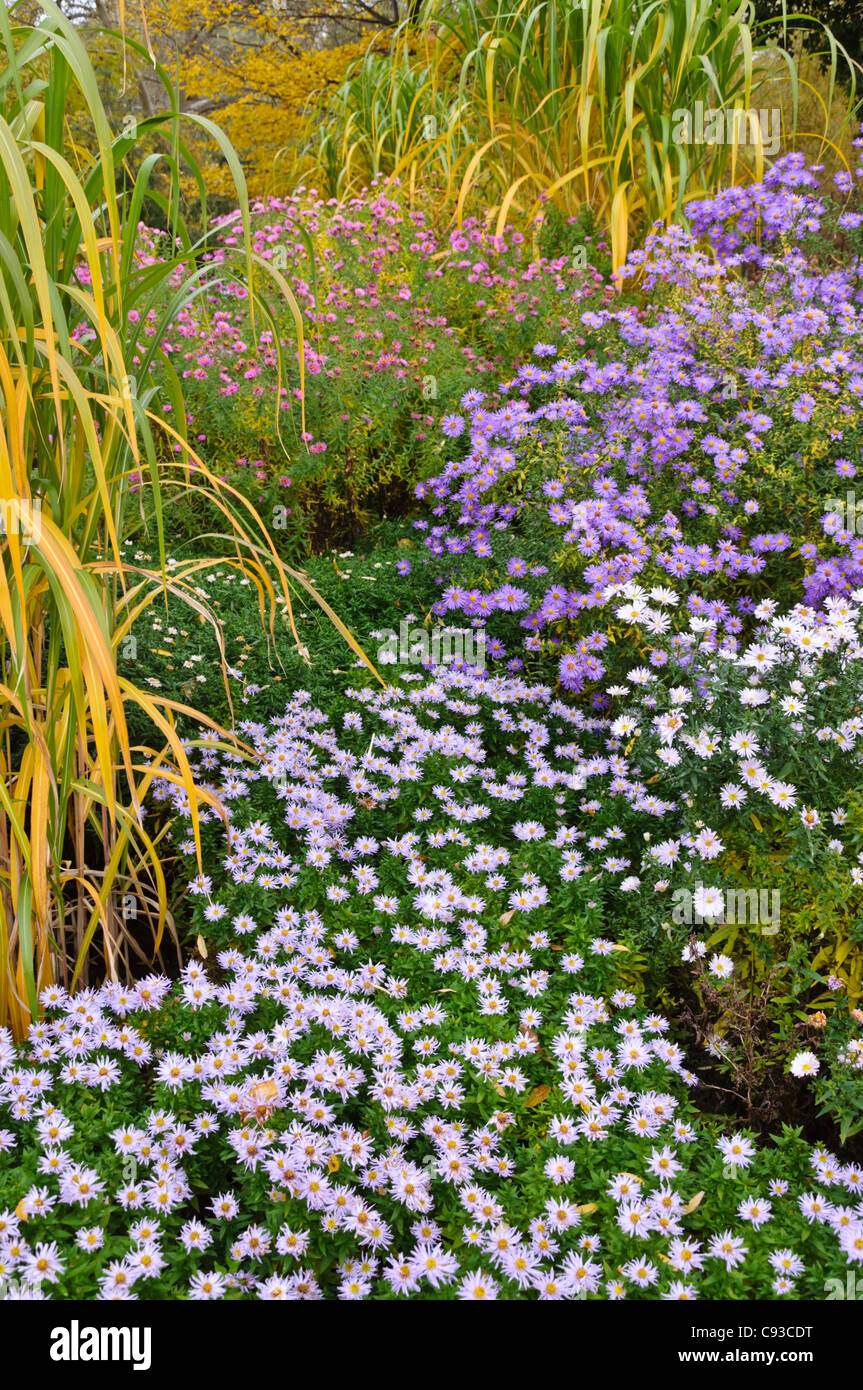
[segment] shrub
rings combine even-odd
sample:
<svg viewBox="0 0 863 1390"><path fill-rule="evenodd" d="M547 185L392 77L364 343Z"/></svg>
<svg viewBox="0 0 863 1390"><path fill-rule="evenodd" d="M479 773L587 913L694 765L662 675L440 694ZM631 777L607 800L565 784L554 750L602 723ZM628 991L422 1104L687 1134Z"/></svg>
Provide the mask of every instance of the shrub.
<svg viewBox="0 0 863 1390"><path fill-rule="evenodd" d="M279 354L288 354L290 322L253 326L242 286L228 282L210 297L205 309L191 306L161 346L177 368L197 437L218 471L243 490L274 523L288 506L294 519L288 530L318 547L349 542L375 518L403 514L411 504L414 485L438 465L439 441L433 429L438 400L449 400L507 370L515 355L527 350L539 321L566 326L578 301L602 294L600 275L572 254L537 258L517 232L495 239L474 222L442 239L434 230L428 213L374 188L340 206L301 188L293 198L253 204L253 249L267 264L290 275L303 309L305 329L305 430L300 417L299 382L292 393L280 385ZM220 228L215 264L231 253L239 234L234 218ZM276 526L272 539L281 545L285 533Z"/></svg>

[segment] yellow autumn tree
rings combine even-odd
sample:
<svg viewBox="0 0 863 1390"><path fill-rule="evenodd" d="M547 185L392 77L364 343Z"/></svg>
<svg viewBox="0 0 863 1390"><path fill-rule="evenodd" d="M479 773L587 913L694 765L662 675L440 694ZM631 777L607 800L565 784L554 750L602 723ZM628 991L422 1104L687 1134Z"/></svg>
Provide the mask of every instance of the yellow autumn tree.
<svg viewBox="0 0 863 1390"><path fill-rule="evenodd" d="M325 0L317 8L314 0L122 0L58 0L85 39L108 116L118 130L164 109L164 93L147 57L149 50L176 80L182 110L211 118L225 133L240 156L253 196L287 190L306 138L315 133L310 98L326 99L326 92L338 88L349 66L373 45L388 46L392 29L409 10L395 0L379 10L361 0ZM209 195L233 196L233 182L216 144L191 135L192 153L204 174ZM87 145L86 112L68 111L69 124ZM189 140L192 127L185 126L184 138Z"/></svg>
<svg viewBox="0 0 863 1390"><path fill-rule="evenodd" d="M341 83L347 67L367 50L369 38L318 46L322 39L338 37L338 31L322 30L319 22L289 13L284 0L150 0L146 8L150 38L161 59L177 74L184 109L211 117L220 125L241 157L252 194L285 192L297 156L310 129L309 99ZM205 149L202 142L196 153L205 155L205 174L209 193L227 193L231 186L230 176L215 148Z"/></svg>

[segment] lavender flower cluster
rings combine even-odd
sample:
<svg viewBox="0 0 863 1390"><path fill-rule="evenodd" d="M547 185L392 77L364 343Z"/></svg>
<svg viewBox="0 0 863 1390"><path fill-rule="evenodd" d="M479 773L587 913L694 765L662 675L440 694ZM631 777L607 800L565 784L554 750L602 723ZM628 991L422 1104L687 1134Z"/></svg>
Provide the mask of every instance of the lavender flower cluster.
<svg viewBox="0 0 863 1390"><path fill-rule="evenodd" d="M753 607L752 592L803 593L810 604L855 588L863 578L863 540L827 507L828 498L856 475L861 440L860 407L863 385L861 260L852 256L842 268L815 268L794 239L813 226L816 202L797 193L815 178L794 155L779 162L764 185L727 192L693 210L694 231L673 227L631 256L622 276L655 291L646 307L636 302L581 314L588 349L570 357L546 343L493 395L472 389L442 422L442 432L459 447L437 476L417 486L417 495L431 504L432 519L416 523L437 566L442 591L435 614L459 613L488 627L487 651L501 659L508 654L504 637L521 629L525 652L560 649L559 674L564 687L575 692L604 675L605 624L586 631L582 613L603 608L605 587L636 578L690 580L692 611L709 611L735 640ZM766 224L780 249L761 249L754 263L738 249L741 238ZM712 255L697 242L731 221L739 228L731 239L715 238ZM518 670L524 657L512 655L509 668ZM496 586L490 578L496 569L507 577Z"/></svg>

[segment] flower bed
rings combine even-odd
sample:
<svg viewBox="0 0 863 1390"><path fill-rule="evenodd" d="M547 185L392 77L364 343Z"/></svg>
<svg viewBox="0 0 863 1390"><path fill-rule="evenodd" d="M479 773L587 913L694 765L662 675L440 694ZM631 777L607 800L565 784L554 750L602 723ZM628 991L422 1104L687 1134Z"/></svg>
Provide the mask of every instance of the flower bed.
<svg viewBox="0 0 863 1390"><path fill-rule="evenodd" d="M153 1299L821 1299L863 1260L863 1175L854 1145L863 1125L860 890L863 885L863 801L860 791L861 542L828 503L854 473L860 446L860 262L824 270L802 241L829 212L798 160L789 160L763 189L720 196L693 214L717 261L675 229L630 263L651 301L580 311L571 357L547 341L502 386L493 406L454 369L440 424L456 455L420 493L435 500L423 559L387 559L394 617L433 588L432 616L462 615L485 636L492 666L395 664L385 690L332 671L282 699L241 674L247 652L231 669L245 750L189 733L188 750L208 803L199 812L204 873L196 861L193 810L169 775L154 780L150 824L159 832L170 819L195 911L180 975L42 995L46 1014L20 1048L0 1033L0 1276L9 1297ZM327 312L354 317L348 295L358 265L371 256L376 313L415 302L407 280L380 275L413 222L377 196L359 209L328 213ZM180 660L208 700L208 657L162 617L150 620L163 659L150 683L175 681ZM198 319L186 321L203 372L241 357L240 316L214 318L208 349ZM255 596L214 572L198 591L248 639ZM472 228L452 281L526 294L466 252L490 250ZM297 217L260 207L262 251ZM321 408L341 389L320 347ZM352 560L337 582L378 581ZM423 362L382 362L398 382ZM424 276L437 252L417 229ZM341 280L342 240L361 249ZM324 213L312 202L306 225L321 237ZM411 331L433 329L425 299ZM858 230L841 212L836 236Z"/></svg>
<svg viewBox="0 0 863 1390"><path fill-rule="evenodd" d="M828 593L847 593L863 580L863 547L854 506L845 506L862 448L861 261L852 251L838 271L829 256L813 261L807 243L827 217L826 199L793 191L813 180L794 155L778 162L767 189L740 190L693 210L702 237L731 222L746 229L765 206L776 245L761 249L725 232L716 236L718 261L677 226L658 236L647 253L633 253L624 276L639 274L648 302L583 312L576 342L541 343L495 396L473 390L441 424L455 453L435 479L418 484L417 495L433 504L433 520L415 522L434 560L442 593L433 611L441 617L459 613L486 630L488 654L519 670L531 654L559 652L558 679L571 692L594 687L614 656L603 612L606 585L636 578L656 583L688 579L690 611L711 613L735 640L760 596L817 603ZM830 212L839 239L857 235L857 215Z"/></svg>
<svg viewBox="0 0 863 1390"><path fill-rule="evenodd" d="M650 806L618 744L635 730L584 715L540 685L455 671L406 680L404 690L357 691L338 731L301 691L272 724L244 723L259 763L203 748L199 772L228 809L228 830L213 811L204 816L206 873L191 884L201 903L199 949L175 984L155 977L67 997L55 988L22 1056L3 1042L4 1148L14 1164L2 1176L4 1274L55 1296L316 1298L412 1295L425 1298L814 1297L863 1255L859 1170L787 1130L764 1141L698 1114L698 1082L668 1016L652 1007L637 930L596 883L629 867L614 854L627 832L598 818L596 837L579 827L593 812L584 792L604 789L643 814L674 816L677 848L694 864L716 858L717 837L682 833L675 800ZM858 609L835 615L821 651L856 661ZM661 710L652 759L673 769L670 715ZM786 641L793 646L814 623L799 614ZM157 794L184 812L182 796L166 781ZM654 705L635 672L630 693ZM724 956L713 954L712 977L725 979ZM861 1065L858 1041L846 1048L846 1064ZM646 863L675 861L648 848Z"/></svg>
<svg viewBox="0 0 863 1390"><path fill-rule="evenodd" d="M531 347L538 323L565 332L580 302L600 303L612 294L593 262L603 264L604 244L581 226L570 226L562 254L543 254L517 230L494 236L470 217L463 227L442 238L424 207L408 209L398 195L373 188L342 205L301 187L291 198L262 200L253 204L253 252L282 276L296 296L305 329L305 432L302 427L293 325L275 283L261 276L266 295L275 305L275 322L250 319L246 290L233 280L228 261L243 250L235 217L225 219L214 229L210 269L215 279L203 313L197 306L183 312L161 347L179 375L198 446L261 507L289 509L276 531L281 542L315 536L320 542L355 533L370 514L397 514L408 509L415 482L435 470L440 446L434 426L440 404L498 376ZM165 254L162 238L153 237L153 255Z"/></svg>

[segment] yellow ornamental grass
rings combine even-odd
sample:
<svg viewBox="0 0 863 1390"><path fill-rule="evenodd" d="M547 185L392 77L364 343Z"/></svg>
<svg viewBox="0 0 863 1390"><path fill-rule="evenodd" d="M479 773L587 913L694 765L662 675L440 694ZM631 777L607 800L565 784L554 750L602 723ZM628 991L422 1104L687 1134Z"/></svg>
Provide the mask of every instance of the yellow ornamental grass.
<svg viewBox="0 0 863 1390"><path fill-rule="evenodd" d="M233 175L242 215L243 245L236 262L214 268L191 241L180 214L180 160L195 169L183 140L175 93L161 68L167 110L144 123L151 148L124 203L117 194L118 171L135 137L112 134L80 35L50 0L38 27L15 24L15 8L0 7L0 672L0 1020L21 1037L37 1013L40 989L56 980L71 988L88 976L117 978L159 946L172 924L160 848L164 827L150 835L143 809L154 776L183 787L191 807L192 832L199 846L199 805L214 798L195 789L177 718L195 719L237 748L231 734L176 700L149 692L118 673L117 654L144 608L172 592L218 629L217 619L195 592L194 577L225 558L199 558L167 568L162 513L173 491L192 488L216 509L220 535L231 540L234 565L253 581L268 634L283 611L298 643L290 599L292 584L310 591L359 655L355 641L302 574L281 564L265 525L246 499L214 476L188 445L180 384L158 347L170 323L212 285L214 275L244 275L253 314L270 317L258 287L265 273L293 310L302 364L301 313L285 280L251 253L246 187L237 157L220 131L201 116L189 118L218 147ZM156 173L170 236L164 259L153 264L138 243L141 208ZM148 491L161 561L148 569L124 561L124 536L141 522L141 489ZM70 143L64 110L70 92L90 122L88 145ZM156 736L153 748L132 745L127 716L132 709L146 716ZM176 425L166 424L161 407L168 399ZM157 332L143 334L149 316Z"/></svg>
<svg viewBox="0 0 863 1390"><path fill-rule="evenodd" d="M330 196L347 196L377 178L403 180L413 200L422 186L424 196L441 194L443 208L453 211L465 168L474 169L481 155L475 156L469 119L470 102L453 98L451 84L459 76L453 54L427 35L418 35L411 29L408 37L396 37L388 51L381 51L381 40L377 37L358 62L352 64L338 88L319 88L309 99L309 110L319 114L307 123L320 127L307 142L303 156L295 158L293 168L319 181Z"/></svg>
<svg viewBox="0 0 863 1390"><path fill-rule="evenodd" d="M766 44L745 0L526 0L460 0L444 7L431 1L424 7L421 37L408 27L396 36L388 60L373 52L351 70L335 96L322 94L323 130L314 143L317 173L333 191L345 192L377 175L401 178L411 188L433 183L454 220L460 224L469 200L491 212L498 234L516 213L533 222L547 200L570 218L588 206L607 227L615 269L623 263L632 240L654 225L684 215L687 201L710 194L726 176L739 183L762 177L767 161L805 134L798 129L800 87L795 57L779 45ZM827 33L823 44L828 66L822 129L804 132L842 163L837 143L849 121L856 94L852 64ZM710 112L722 112L723 139L698 138ZM837 129L834 88L839 74L848 78L843 117Z"/></svg>

